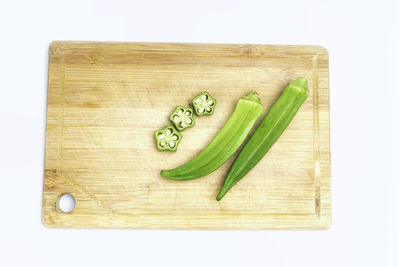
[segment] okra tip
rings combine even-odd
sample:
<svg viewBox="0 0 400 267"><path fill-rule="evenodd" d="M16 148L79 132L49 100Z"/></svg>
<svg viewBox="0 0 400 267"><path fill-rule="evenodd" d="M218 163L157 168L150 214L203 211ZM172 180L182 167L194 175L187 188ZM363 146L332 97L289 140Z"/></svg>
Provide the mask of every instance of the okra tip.
<svg viewBox="0 0 400 267"><path fill-rule="evenodd" d="M222 199L226 192L224 193L221 192L223 191L220 191L217 196L216 199L218 201L220 201Z"/></svg>
<svg viewBox="0 0 400 267"><path fill-rule="evenodd" d="M236 183L237 182L231 183L233 182L229 179L225 179L224 183L217 195L216 200L219 201L223 198L226 194Z"/></svg>

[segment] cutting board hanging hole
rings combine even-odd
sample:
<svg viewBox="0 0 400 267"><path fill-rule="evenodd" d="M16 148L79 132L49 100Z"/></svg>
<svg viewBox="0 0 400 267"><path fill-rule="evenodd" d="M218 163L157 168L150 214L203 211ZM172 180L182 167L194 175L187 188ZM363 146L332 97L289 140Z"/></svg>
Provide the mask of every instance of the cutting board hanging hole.
<svg viewBox="0 0 400 267"><path fill-rule="evenodd" d="M74 196L72 194L68 193L64 193L59 196L56 203L58 210L64 213L69 213L73 211L76 205L76 201Z"/></svg>

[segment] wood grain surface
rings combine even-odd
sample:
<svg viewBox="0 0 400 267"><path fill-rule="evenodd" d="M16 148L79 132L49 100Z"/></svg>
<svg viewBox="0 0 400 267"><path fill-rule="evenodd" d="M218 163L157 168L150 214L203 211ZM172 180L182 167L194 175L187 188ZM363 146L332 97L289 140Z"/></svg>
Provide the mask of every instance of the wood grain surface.
<svg viewBox="0 0 400 267"><path fill-rule="evenodd" d="M288 46L154 43L60 42L53 42L50 46L44 184L42 222L49 227L78 228L137 228L160 229L326 229L331 225L328 57L327 51L321 46ZM210 142L232 113L238 99L252 90L257 91L267 112L287 84L299 76L308 78L311 94L287 129L260 163L218 203L215 198L234 157L212 174L196 180L181 182L165 179L159 175L160 169L171 169L193 158ZM169 115L177 105L188 106L192 98L206 89L218 102L213 116L195 117L195 126L182 132L183 138L176 153L158 151L155 144L154 131L167 126ZM58 209L57 200L62 193L71 193L76 199L76 207L71 213L63 213Z"/></svg>

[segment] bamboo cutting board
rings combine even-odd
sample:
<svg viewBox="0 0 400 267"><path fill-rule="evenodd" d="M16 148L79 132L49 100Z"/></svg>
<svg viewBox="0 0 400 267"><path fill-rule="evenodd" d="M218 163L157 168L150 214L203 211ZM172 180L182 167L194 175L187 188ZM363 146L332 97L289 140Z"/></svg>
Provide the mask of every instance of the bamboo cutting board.
<svg viewBox="0 0 400 267"><path fill-rule="evenodd" d="M143 43L59 42L53 42L50 48L45 164L43 203L43 223L48 227L99 228L206 229L325 229L329 227L331 215L330 178L328 55L324 48L317 46L291 46ZM257 91L267 111L278 97L287 84L299 76L308 78L311 94L287 129L269 152L249 174L244 178L218 203L215 198L234 157L212 174L196 180L181 182L165 179L159 175L160 169L171 169L196 156L213 138L231 115L238 100L252 90ZM176 153L156 151L154 131L169 125L168 117L177 105L187 106L192 98L206 89L218 102L213 116L195 117L195 126L182 132L183 138ZM58 207L57 202L60 194L71 193L76 198L76 207L71 213L63 213Z"/></svg>

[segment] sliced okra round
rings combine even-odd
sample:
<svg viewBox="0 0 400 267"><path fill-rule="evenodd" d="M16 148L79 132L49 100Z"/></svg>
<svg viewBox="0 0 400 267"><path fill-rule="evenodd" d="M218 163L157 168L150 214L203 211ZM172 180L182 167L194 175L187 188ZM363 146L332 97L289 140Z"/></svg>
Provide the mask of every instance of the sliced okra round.
<svg viewBox="0 0 400 267"><path fill-rule="evenodd" d="M170 125L165 128L160 130L155 131L156 144L159 151L170 151L175 152L177 149L178 145L182 138L182 135L171 125Z"/></svg>
<svg viewBox="0 0 400 267"><path fill-rule="evenodd" d="M173 113L171 114L170 119L171 121L179 131L181 131L187 128L192 127L195 123L193 116L193 110L190 108L183 107L181 106L177 106L177 107Z"/></svg>
<svg viewBox="0 0 400 267"><path fill-rule="evenodd" d="M214 113L214 109L216 105L216 99L213 98L208 92L204 91L203 93L198 96L197 96L192 100L192 104L196 115L200 116L207 115L211 115Z"/></svg>

